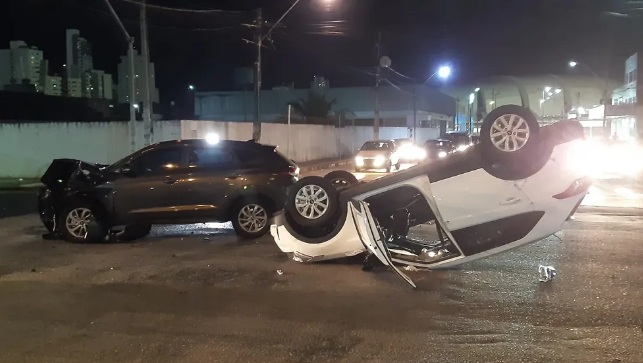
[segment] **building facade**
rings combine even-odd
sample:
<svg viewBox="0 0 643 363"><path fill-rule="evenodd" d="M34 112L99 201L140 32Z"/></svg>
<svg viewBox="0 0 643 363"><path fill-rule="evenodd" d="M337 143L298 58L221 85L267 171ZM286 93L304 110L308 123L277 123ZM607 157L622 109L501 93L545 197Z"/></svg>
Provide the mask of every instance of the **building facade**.
<svg viewBox="0 0 643 363"><path fill-rule="evenodd" d="M326 100L333 103L330 118L336 118L339 124L368 126L373 125L375 116L375 89L371 87L352 87L330 88L328 80L322 77L315 77L309 89L296 89L289 87L279 87L261 92L261 122L285 122L288 112L288 105L307 98L309 92L315 92L325 96ZM422 85L417 87L411 86L398 87L384 86L378 88L380 126L406 126L410 132L416 127L425 127L440 128L444 130L452 129L452 123L455 112L455 99L432 88ZM241 122L253 121L255 113L255 94L250 91L232 91L228 92L196 92L195 97L195 119ZM291 112L291 118L301 118L301 116Z"/></svg>
<svg viewBox="0 0 643 363"><path fill-rule="evenodd" d="M118 66L118 83L117 87L118 103L130 103L130 82L129 61L128 56L121 56L120 62ZM146 98L146 87L145 80L143 76L145 58L135 50L134 58L135 84L135 88L134 103L143 103ZM150 96L152 103L159 104L159 94L158 89L155 84L155 70L154 63L150 62L148 65Z"/></svg>
<svg viewBox="0 0 643 363"><path fill-rule="evenodd" d="M490 111L499 106L511 104L524 105L532 110L539 120L546 123L569 118L577 118L588 128L587 133L602 132L603 116L595 120L590 118L590 110L592 118L597 115L597 108L602 109L605 101L609 104L609 99L605 100L605 94L609 94L613 88L619 85L617 81L597 77L573 75L541 75L528 77L514 77L504 76L490 77L465 86L444 88L444 92L456 98L458 106L458 129L467 130L472 126L474 133L479 132L480 122Z"/></svg>
<svg viewBox="0 0 643 363"><path fill-rule="evenodd" d="M36 92L44 92L47 69L46 62L43 57L43 52L35 47L29 46L23 41L18 40L10 42L9 49L4 49L0 50L0 88L4 88L11 85L18 85L22 84L29 85L33 85Z"/></svg>
<svg viewBox="0 0 643 363"><path fill-rule="evenodd" d="M58 76L47 76L46 79L45 92L43 92L47 95L56 96L62 96L63 91L62 82L62 77Z"/></svg>
<svg viewBox="0 0 643 363"><path fill-rule="evenodd" d="M643 95L643 90L638 87L638 80L643 69L640 58L637 52L626 59L624 70L623 84L612 91L612 104L607 106L606 115L610 122L610 130L612 138L623 140L634 139L643 140L643 103L641 102Z"/></svg>

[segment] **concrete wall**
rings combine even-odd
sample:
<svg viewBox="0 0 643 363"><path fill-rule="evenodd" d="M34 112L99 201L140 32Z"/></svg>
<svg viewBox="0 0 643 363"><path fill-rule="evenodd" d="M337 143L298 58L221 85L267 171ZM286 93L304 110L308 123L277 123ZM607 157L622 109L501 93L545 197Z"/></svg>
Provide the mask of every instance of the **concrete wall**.
<svg viewBox="0 0 643 363"><path fill-rule="evenodd" d="M0 124L0 177L18 177L29 178L41 176L54 158L72 158L99 163L112 163L129 154L130 150L127 122L50 122L10 122ZM262 124L262 143L279 146L280 151L298 162L302 162L328 158L349 157L366 141L372 138L372 127L349 127L339 128L323 125L304 125ZM209 133L217 133L222 139L247 140L252 136L252 123L204 121L154 121L154 142L176 139L203 138ZM380 131L380 139L407 137L407 128L383 127ZM439 129L435 128L418 129L418 142L422 143L428 139L433 139L439 137ZM142 129L139 122L137 133L138 141L142 140ZM139 142L136 148L141 148L143 142Z"/></svg>
<svg viewBox="0 0 643 363"><path fill-rule="evenodd" d="M279 151L298 162L302 162L337 157L345 157L353 155L360 146L365 142L373 138L373 128L361 126L337 128L327 125L276 124L268 123L262 125L261 143L279 146ZM242 140L248 140L252 134L252 123L247 123L208 121L182 121L182 138L205 138L208 133L217 133L221 139ZM408 134L407 128L401 127L380 127L380 139L407 138ZM428 139L437 139L439 135L439 128L423 128L418 130L417 141L422 144Z"/></svg>
<svg viewBox="0 0 643 363"><path fill-rule="evenodd" d="M74 158L99 163L111 163L116 161L130 153L129 147L128 122L58 122L54 123L42 122L16 122L14 123L0 123L0 177L23 177L28 178L41 176L54 158ZM155 141L161 141L181 138L180 122L176 121L160 121L155 123ZM138 148L144 146L140 142ZM142 134L140 129L137 133Z"/></svg>

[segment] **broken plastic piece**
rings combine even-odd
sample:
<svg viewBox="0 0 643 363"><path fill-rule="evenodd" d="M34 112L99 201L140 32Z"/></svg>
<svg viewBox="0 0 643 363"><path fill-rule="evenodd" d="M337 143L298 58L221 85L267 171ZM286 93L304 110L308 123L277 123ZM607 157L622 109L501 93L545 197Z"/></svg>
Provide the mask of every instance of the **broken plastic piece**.
<svg viewBox="0 0 643 363"><path fill-rule="evenodd" d="M283 275L283 271L280 269L278 270L277 271L278 276L279 275Z"/></svg>
<svg viewBox="0 0 643 363"><path fill-rule="evenodd" d="M548 282L554 279L556 275L556 271L554 267L552 266L548 266L540 265L539 268L540 282Z"/></svg>

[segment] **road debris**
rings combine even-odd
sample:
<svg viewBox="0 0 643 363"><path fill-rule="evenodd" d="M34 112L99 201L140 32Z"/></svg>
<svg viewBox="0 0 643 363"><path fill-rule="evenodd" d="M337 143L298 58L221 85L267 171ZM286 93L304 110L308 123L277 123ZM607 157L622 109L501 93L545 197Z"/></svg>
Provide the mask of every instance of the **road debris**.
<svg viewBox="0 0 643 363"><path fill-rule="evenodd" d="M554 279L557 274L555 268L552 266L548 266L540 265L539 268L539 273L540 277L539 281L542 282L548 282Z"/></svg>
<svg viewBox="0 0 643 363"><path fill-rule="evenodd" d="M280 269L279 269L276 271L278 275L283 275L283 271Z"/></svg>

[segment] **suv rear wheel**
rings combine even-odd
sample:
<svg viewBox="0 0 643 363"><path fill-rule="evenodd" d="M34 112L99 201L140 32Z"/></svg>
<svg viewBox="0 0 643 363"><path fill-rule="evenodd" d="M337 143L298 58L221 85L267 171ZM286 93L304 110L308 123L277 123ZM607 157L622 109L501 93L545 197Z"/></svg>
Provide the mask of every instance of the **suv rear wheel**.
<svg viewBox="0 0 643 363"><path fill-rule="evenodd" d="M266 203L260 200L242 200L233 207L232 214L232 223L235 231L239 237L250 239L258 238L266 234L270 226L269 221L272 215L268 206Z"/></svg>
<svg viewBox="0 0 643 363"><path fill-rule="evenodd" d="M58 222L59 228L64 239L69 242L76 243L91 243L100 242L104 240L107 233L105 226L96 217L99 210L94 204L87 201L73 201L65 207L60 215Z"/></svg>

